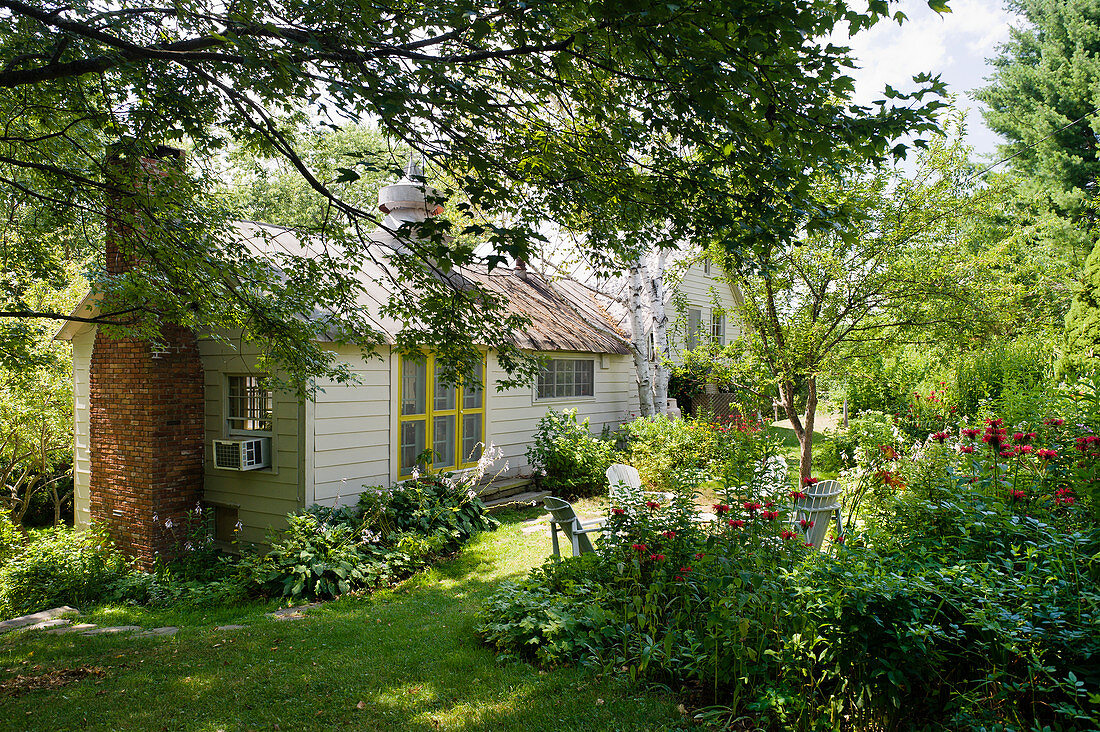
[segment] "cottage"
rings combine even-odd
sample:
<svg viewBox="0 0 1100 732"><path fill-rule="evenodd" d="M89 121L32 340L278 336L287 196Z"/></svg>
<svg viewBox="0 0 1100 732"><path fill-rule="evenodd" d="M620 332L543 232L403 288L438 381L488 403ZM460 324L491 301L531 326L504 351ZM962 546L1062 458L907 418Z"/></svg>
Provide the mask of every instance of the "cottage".
<svg viewBox="0 0 1100 732"><path fill-rule="evenodd" d="M390 485L411 475L419 455L430 447L436 457L433 470L462 470L476 463L484 443L501 449L509 477L530 475L525 455L537 422L548 409L574 409L596 429L619 424L638 412L638 396L628 334L612 300L573 280L548 281L522 267L485 273L462 271L459 275L506 296L511 308L530 317L531 327L513 335L517 345L546 357L544 372L528 387L500 391L446 386L434 377L434 360L403 359L391 346L400 324L377 318L375 324L389 339L372 358L364 358L357 348L329 344L335 358L347 364L359 379L353 384L319 383L314 401L273 389L257 367L257 349L242 339L234 349L219 340L168 328L166 345L153 352L148 343L132 339L113 340L88 323L69 322L57 336L72 343L74 361L76 525L104 524L122 548L147 564L173 539L164 526L200 501L214 511L217 537L230 538L238 525L243 541L262 541L268 529L283 527L287 513L314 503L353 503L365 487ZM379 207L388 216L374 237L379 248L401 246L390 232L434 214L413 170L379 192ZM689 333L696 338L704 312L714 309L713 324L733 304L730 296L707 284L708 274L698 265L684 275L682 289L689 299ZM252 246L308 253L308 246L287 229L241 222L237 233ZM491 385L504 374L494 352L485 353L482 383ZM109 236L106 251L108 268L122 266ZM90 299L79 307L85 317L96 310Z"/></svg>

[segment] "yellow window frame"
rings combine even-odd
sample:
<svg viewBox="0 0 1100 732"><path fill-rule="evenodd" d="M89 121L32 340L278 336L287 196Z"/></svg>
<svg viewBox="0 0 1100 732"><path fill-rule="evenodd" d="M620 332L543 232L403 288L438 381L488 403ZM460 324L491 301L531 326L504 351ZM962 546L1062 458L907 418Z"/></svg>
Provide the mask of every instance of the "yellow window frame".
<svg viewBox="0 0 1100 732"><path fill-rule="evenodd" d="M463 385L455 388L454 409L435 410L435 355L429 354L423 357L426 364L425 373L425 413L407 415L403 414L404 400L404 369L406 357L399 354L397 368L398 392L397 408L398 412L398 430L395 448L398 467L398 477L402 479L412 477L412 469L401 465L402 451L402 437L406 423L424 422L424 439L425 449L432 449L433 460L428 467L429 472L470 468L477 464L477 458L471 459L463 449L466 420L468 416L480 416L480 442L484 443L486 423L485 417L486 397L485 383L486 379L486 359L483 354L480 369L480 406L475 408L466 407L466 389ZM440 468L435 468L434 431L435 417L454 416L454 462Z"/></svg>

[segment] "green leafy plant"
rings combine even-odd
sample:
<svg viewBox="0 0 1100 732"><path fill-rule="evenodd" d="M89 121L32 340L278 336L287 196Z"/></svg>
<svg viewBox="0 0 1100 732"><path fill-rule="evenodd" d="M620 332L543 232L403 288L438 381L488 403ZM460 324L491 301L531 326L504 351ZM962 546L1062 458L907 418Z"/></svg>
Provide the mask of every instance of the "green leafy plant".
<svg viewBox="0 0 1100 732"><path fill-rule="evenodd" d="M37 534L0 567L0 609L7 613L24 614L66 604L81 607L100 602L129 570L122 556L96 533L77 533L65 528L45 529Z"/></svg>
<svg viewBox="0 0 1100 732"><path fill-rule="evenodd" d="M559 412L551 409L540 419L536 429L534 443L527 448L527 459L535 472L539 486L561 497L590 496L606 490L606 470L613 461L613 447L611 441L594 435L589 431L588 419L578 422L576 409Z"/></svg>

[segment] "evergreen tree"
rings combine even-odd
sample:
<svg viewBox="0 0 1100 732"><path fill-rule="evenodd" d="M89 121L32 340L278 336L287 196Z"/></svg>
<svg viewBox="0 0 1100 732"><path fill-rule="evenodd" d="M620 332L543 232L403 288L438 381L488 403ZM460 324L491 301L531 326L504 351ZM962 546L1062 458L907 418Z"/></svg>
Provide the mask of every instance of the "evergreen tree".
<svg viewBox="0 0 1100 732"><path fill-rule="evenodd" d="M1090 251L1095 240L1095 185L1100 166L1098 139L1100 116L1095 113L1100 104L1100 0L1009 0L1008 7L1028 21L1026 25L1013 29L1010 40L1001 47L999 56L991 60L995 70L988 85L975 95L988 106L984 114L988 126L1008 141L999 150L1021 176L1017 209L1046 209L1071 225L1060 232L1061 243L1082 253ZM1021 223L1044 218L1040 213Z"/></svg>

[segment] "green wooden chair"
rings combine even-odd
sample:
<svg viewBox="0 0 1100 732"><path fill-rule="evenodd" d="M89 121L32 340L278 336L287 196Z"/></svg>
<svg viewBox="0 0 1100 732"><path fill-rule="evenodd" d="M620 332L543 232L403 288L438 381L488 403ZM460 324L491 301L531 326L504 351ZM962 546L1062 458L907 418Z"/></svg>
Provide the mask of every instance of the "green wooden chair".
<svg viewBox="0 0 1100 732"><path fill-rule="evenodd" d="M560 552L558 534L559 528L570 543L574 557L595 551L588 534L601 531L607 520L601 519L583 524L577 516L571 504L559 498L548 496L543 498L544 505L551 514L552 545L554 557L560 558Z"/></svg>

